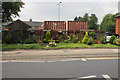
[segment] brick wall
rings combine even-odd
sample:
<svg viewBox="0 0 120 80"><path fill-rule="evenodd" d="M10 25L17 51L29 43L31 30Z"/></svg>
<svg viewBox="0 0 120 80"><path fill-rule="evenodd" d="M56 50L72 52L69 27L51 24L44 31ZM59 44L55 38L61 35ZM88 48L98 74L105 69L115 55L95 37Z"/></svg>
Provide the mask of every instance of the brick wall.
<svg viewBox="0 0 120 80"><path fill-rule="evenodd" d="M116 35L117 33L120 37L120 17L117 17L116 20Z"/></svg>

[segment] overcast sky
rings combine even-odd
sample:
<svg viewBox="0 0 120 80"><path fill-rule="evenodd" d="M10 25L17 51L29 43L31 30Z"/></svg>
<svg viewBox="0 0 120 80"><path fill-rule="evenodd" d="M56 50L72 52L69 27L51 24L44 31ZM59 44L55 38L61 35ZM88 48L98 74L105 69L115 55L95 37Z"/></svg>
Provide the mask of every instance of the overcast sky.
<svg viewBox="0 0 120 80"><path fill-rule="evenodd" d="M60 20L64 21L73 20L77 16L83 16L86 12L90 15L95 13L98 18L98 22L100 23L105 15L109 13L114 14L118 12L118 1L120 0L83 0L85 1L81 0L68 0L70 1L66 0L22 0L25 4L23 9L21 9L20 15L19 19L26 21L30 21L29 20L31 17L33 21L50 21L50 20L54 21L58 20L58 6L57 4L61 1L63 2L60 5ZM19 18L15 18L14 20L18 19Z"/></svg>

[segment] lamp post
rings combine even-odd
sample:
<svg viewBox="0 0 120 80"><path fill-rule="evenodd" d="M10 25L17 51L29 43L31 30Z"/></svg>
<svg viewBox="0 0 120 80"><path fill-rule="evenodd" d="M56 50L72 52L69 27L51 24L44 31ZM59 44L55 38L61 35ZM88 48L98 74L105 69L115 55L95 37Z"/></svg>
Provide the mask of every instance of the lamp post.
<svg viewBox="0 0 120 80"><path fill-rule="evenodd" d="M60 21L60 4L63 2L60 2L56 5L58 5L58 21Z"/></svg>

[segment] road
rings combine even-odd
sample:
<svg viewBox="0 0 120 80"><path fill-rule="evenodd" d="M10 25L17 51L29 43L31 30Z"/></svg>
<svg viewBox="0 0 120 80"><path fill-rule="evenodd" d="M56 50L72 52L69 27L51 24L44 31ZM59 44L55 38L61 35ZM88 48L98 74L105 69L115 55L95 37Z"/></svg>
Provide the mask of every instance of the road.
<svg viewBox="0 0 120 80"><path fill-rule="evenodd" d="M32 60L36 59L34 60L39 59L39 60L43 59L41 60L45 59L43 60L48 59L46 60L51 59L56 59L54 60L59 59L64 59L79 58L91 58L96 57L94 58L103 57L119 57L119 52L118 54L119 50L117 49L61 49L59 50L26 50L10 51L3 51L2 55L2 59L5 60Z"/></svg>
<svg viewBox="0 0 120 80"><path fill-rule="evenodd" d="M66 78L66 80L74 79L75 80L80 80L83 76L84 78L86 77L90 78L91 77L98 78L102 78L105 80L106 80L105 78L111 77L109 78L111 79L106 79L109 80L116 80L112 78L118 78L118 62L120 62L116 59L109 59L103 60L105 59L99 60L88 60L80 59L78 60L69 60L53 61L37 62L3 62L2 65L3 74L3 78ZM41 80L45 80L43 79L38 79ZM65 79L60 79L63 80ZM88 80L90 80L89 78Z"/></svg>

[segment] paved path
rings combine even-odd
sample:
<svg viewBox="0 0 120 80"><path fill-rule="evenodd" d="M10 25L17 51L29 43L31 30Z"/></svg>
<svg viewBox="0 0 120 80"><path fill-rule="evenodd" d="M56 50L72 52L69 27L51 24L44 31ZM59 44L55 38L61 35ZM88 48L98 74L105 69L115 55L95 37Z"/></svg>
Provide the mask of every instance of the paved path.
<svg viewBox="0 0 120 80"><path fill-rule="evenodd" d="M4 51L2 54L3 61L4 60L19 60L30 59L34 60L35 59L64 59L79 58L93 58L94 56L94 58L98 57L96 58L101 57L118 57L119 51L118 49L63 49L59 50L27 50L11 51Z"/></svg>

